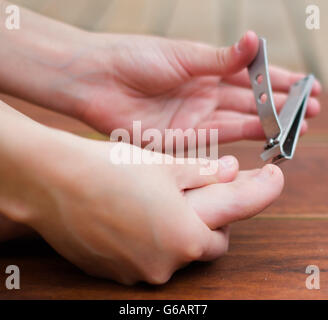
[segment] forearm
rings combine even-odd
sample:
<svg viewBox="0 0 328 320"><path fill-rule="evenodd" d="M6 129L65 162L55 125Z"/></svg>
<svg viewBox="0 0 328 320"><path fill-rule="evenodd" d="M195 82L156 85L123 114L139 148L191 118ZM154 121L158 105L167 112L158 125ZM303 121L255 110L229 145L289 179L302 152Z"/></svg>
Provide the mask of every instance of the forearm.
<svg viewBox="0 0 328 320"><path fill-rule="evenodd" d="M0 91L67 114L73 115L79 111L74 109L78 104L76 101L80 93L76 91L79 90L71 84L71 78L74 77L74 62L82 57L87 49L82 42L85 37L88 33L73 27L34 13L20 7L21 25L19 30L10 30L6 29L4 21L6 15L1 15L0 32ZM3 8L10 3L3 1L1 7Z"/></svg>
<svg viewBox="0 0 328 320"><path fill-rule="evenodd" d="M55 129L50 129L30 119L4 103L0 100L0 204L0 213L6 219L2 219L7 226L11 225L7 220L22 224L28 224L28 220L32 213L32 209L37 202L41 204L47 200L47 190L51 190L50 186L52 182L49 173L53 172L52 166L57 163L56 159L51 160L52 153L51 150L55 148L51 138Z"/></svg>
<svg viewBox="0 0 328 320"><path fill-rule="evenodd" d="M1 228L11 227L10 221L15 221L19 223L21 219L16 219L20 214L24 215L28 212L25 200L29 192L29 186L24 184L25 177L29 174L35 174L29 169L29 158L35 155L32 150L28 150L34 135L34 129L29 119L16 111L4 103L0 101L0 186L0 210L2 218L1 221L6 226Z"/></svg>
<svg viewBox="0 0 328 320"><path fill-rule="evenodd" d="M40 213L44 222L43 218L49 210L58 205L56 196L58 191L65 187L71 180L67 177L73 172L78 172L81 168L76 165L76 159L71 156L80 151L81 147L89 149L90 141L63 131L50 128L40 124L18 112L1 101L0 102L0 213L12 221L33 227L36 212ZM93 153L87 154L92 157Z"/></svg>
<svg viewBox="0 0 328 320"><path fill-rule="evenodd" d="M25 186L21 185L19 176L22 168L26 163L19 153L27 151L17 143L18 139L21 140L21 134L26 134L20 125L21 121L29 121L28 119L0 101L0 155L1 159L0 166L0 242L6 241L15 238L26 235L33 234L33 230L23 224L12 221L12 215L17 209L17 199L21 198L21 195ZM17 161L21 161L21 166L19 166ZM15 145L15 149L11 147Z"/></svg>

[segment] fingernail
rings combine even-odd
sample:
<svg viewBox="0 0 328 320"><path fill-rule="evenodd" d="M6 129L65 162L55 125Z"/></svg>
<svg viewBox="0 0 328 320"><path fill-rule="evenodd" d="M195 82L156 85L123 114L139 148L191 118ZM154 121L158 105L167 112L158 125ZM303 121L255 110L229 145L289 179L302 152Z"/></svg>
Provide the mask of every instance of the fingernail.
<svg viewBox="0 0 328 320"><path fill-rule="evenodd" d="M219 159L220 163L222 166L222 167L226 169L234 167L236 162L235 158L232 156L223 156L223 157Z"/></svg>
<svg viewBox="0 0 328 320"><path fill-rule="evenodd" d="M322 87L321 83L317 80L316 80L313 87L314 89L314 86L317 91L317 93L320 93L322 91ZM312 90L313 92L313 89Z"/></svg>
<svg viewBox="0 0 328 320"><path fill-rule="evenodd" d="M249 31L247 31L238 42L237 44L236 42L236 48L238 52L240 52L244 50L246 44L246 40L248 36Z"/></svg>
<svg viewBox="0 0 328 320"><path fill-rule="evenodd" d="M275 166L271 164L268 164L264 166L257 175L256 177L259 179L264 180L270 179L274 174L275 168Z"/></svg>
<svg viewBox="0 0 328 320"><path fill-rule="evenodd" d="M239 54L243 49L243 46L245 34L235 45L236 50Z"/></svg>
<svg viewBox="0 0 328 320"><path fill-rule="evenodd" d="M320 111L321 108L320 103L317 99L313 98L310 98L309 101L309 109L311 104L312 115L316 115L321 112Z"/></svg>

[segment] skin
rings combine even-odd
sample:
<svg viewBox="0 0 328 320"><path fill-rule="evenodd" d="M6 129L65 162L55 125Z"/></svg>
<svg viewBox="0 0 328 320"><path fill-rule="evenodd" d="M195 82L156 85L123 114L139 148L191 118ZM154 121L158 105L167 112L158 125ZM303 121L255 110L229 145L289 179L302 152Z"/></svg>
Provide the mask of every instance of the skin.
<svg viewBox="0 0 328 320"><path fill-rule="evenodd" d="M163 132L164 128L180 128L184 130L188 128L219 128L221 143L245 139L264 139L248 77L246 67L255 57L258 47L258 38L254 32L249 31L235 44L229 47L221 48L212 47L205 44L138 35L119 35L87 32L30 12L22 9L25 27L18 32L11 32L5 29L1 30L2 39L6 45L0 46L0 56L2 63L0 70L0 87L3 92L28 100L48 108L76 117L102 132L108 134L118 127L131 130L132 120L142 120L142 129L157 128ZM289 87L305 75L274 67L270 67L270 74L276 107L279 111L286 100ZM306 117L316 116L320 110L320 105L316 97L321 91L321 85L316 80L308 105ZM303 134L308 126L303 125Z"/></svg>
<svg viewBox="0 0 328 320"><path fill-rule="evenodd" d="M248 75L245 68L255 57L258 47L258 39L254 32L248 31L238 43L230 47L217 49L206 45L142 36L117 36L102 34L93 36L91 43L97 43L90 47L95 49L93 55L102 64L100 69L95 68L86 74L80 73L74 68L68 68L67 72L74 76L73 87L77 83L85 88L88 104L79 104L79 116L85 121L104 133L110 133L113 128L122 128L131 129L132 120L142 119L143 129L156 128L163 130L169 128L219 129L221 143L230 142L245 139L265 139L258 117L253 93L249 87ZM271 72L275 103L279 112L287 98L287 92L291 84L305 76L293 73L272 66ZM309 102L307 117L315 116L321 110L318 100L312 97ZM320 91L320 85L316 81L312 94L317 95ZM112 102L116 108L107 108ZM302 133L306 131L305 124Z"/></svg>
<svg viewBox="0 0 328 320"><path fill-rule="evenodd" d="M220 159L218 173L203 177L199 173L200 165L139 165L117 166L110 162L108 155L115 143L92 141L39 125L2 103L0 107L0 210L3 214L0 221L0 241L20 235L26 230L35 230L62 255L87 273L129 284L141 281L159 284L166 282L175 270L194 260L212 260L223 254L228 248L228 225L238 220L250 217L260 212L280 195L283 185L283 175L278 167L270 165L254 171L238 172L238 161L232 157ZM219 128L221 142L264 138L249 85L246 68L257 52L258 38L252 31L247 32L237 44L226 48L216 48L203 44L144 36L99 34L83 31L22 9L21 14L24 27L17 32L11 32L0 26L0 91L82 120L101 132L109 134L116 128L131 130L132 120L142 120L142 129L156 128L163 132L165 128ZM279 111L287 97L288 87L303 76L273 66L270 71L276 106ZM316 96L321 92L320 84L316 82L307 108L307 118L318 114L320 106ZM141 152L139 148L125 144L125 148L135 148Z"/></svg>
<svg viewBox="0 0 328 320"><path fill-rule="evenodd" d="M200 168L206 169L208 164L140 164L119 165L111 163L109 155L116 143L90 140L40 125L1 103L0 150L0 209L8 219L27 226L38 232L56 251L90 275L109 278L125 284L132 284L139 281L146 281L153 284L164 284L176 270L195 260L206 261L215 259L227 251L229 239L228 225L233 222L253 216L261 211L279 196L283 186L283 176L279 168L273 165L267 165L263 169L238 173L238 161L232 157L225 157L218 160L218 171L208 175L200 175ZM136 152L143 152L140 148L123 143L124 148L134 148ZM158 157L175 159L168 155L157 154ZM145 150L146 156L153 157L153 152Z"/></svg>

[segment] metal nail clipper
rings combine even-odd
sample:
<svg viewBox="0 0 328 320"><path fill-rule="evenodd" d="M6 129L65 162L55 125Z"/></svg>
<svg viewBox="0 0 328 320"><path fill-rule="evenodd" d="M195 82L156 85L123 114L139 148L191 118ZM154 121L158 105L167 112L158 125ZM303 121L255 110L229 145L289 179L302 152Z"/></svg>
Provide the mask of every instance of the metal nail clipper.
<svg viewBox="0 0 328 320"><path fill-rule="evenodd" d="M292 159L294 154L302 123L305 115L308 98L311 92L312 86L315 78L312 74L308 75L304 78L292 85L289 91L288 97L279 115L278 115L274 104L271 85L269 75L268 63L266 47L266 40L263 38L259 38L259 49L256 57L248 67L249 76L255 97L258 112L265 135L267 139L261 158L265 161L272 159L272 163L277 164L285 160Z"/></svg>

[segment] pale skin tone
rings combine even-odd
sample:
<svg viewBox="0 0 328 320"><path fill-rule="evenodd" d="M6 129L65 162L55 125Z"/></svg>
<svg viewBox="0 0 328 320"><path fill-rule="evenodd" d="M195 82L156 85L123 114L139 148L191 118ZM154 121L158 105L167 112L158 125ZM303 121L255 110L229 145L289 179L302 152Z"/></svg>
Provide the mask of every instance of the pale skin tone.
<svg viewBox="0 0 328 320"><path fill-rule="evenodd" d="M279 196L283 186L283 175L278 167L269 165L257 170L238 172L238 161L232 157L224 157L218 160L218 170L212 175L199 175L201 164L117 165L109 162L109 153L115 143L89 140L61 131L42 126L1 103L0 108L0 155L2 160L0 164L0 209L8 219L27 226L35 230L63 256L89 274L113 279L125 284L132 284L140 280L155 284L165 283L176 270L194 260L207 261L221 256L228 248L229 236L228 225L233 222L251 217L261 211ZM126 144L126 148L139 148Z"/></svg>
<svg viewBox="0 0 328 320"><path fill-rule="evenodd" d="M23 234L27 226L35 230L62 255L88 273L130 284L141 280L153 283L162 283L168 280L175 270L194 260L212 260L223 254L228 248L228 225L238 220L248 218L260 212L278 197L283 187L283 176L279 168L273 165L247 172L238 172L238 161L232 157L225 157L219 160L219 169L215 175L199 176L199 165L144 165L116 166L109 161L108 153L113 143L91 141L39 125L2 103L0 107L0 179L0 210L3 214L0 221L0 241ZM80 119L107 135L116 128L131 128L132 120L142 120L142 128L157 128L162 131L166 128L219 128L221 143L245 139L264 139L263 132L260 125L245 69L257 52L258 40L254 32L247 32L239 42L231 47L218 49L202 44L142 36L92 34L29 12L21 10L23 26L20 31L10 32L1 26L1 40L6 44L0 46L0 91L13 95ZM276 105L280 110L286 98L289 85L303 76L272 66L271 77ZM307 111L307 118L318 114L320 107L316 96L321 92L320 84L315 82ZM303 134L308 129L304 123Z"/></svg>

